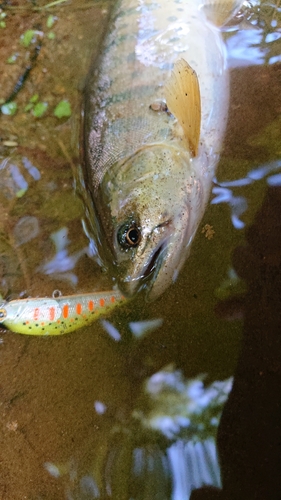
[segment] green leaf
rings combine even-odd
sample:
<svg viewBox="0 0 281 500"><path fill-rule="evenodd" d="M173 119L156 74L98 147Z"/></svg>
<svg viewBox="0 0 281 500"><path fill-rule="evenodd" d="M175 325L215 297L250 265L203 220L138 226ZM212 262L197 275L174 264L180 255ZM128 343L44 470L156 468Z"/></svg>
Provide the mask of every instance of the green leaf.
<svg viewBox="0 0 281 500"><path fill-rule="evenodd" d="M7 59L6 63L7 62L8 64L12 64L15 63L18 56L18 54L16 53L12 55Z"/></svg>
<svg viewBox="0 0 281 500"><path fill-rule="evenodd" d="M55 16L51 15L49 15L49 16L46 23L47 28L52 28L57 18Z"/></svg>
<svg viewBox="0 0 281 500"><path fill-rule="evenodd" d="M5 28L6 26L6 22L4 21L0 21L0 28Z"/></svg>
<svg viewBox="0 0 281 500"><path fill-rule="evenodd" d="M59 102L54 111L54 114L57 118L70 117L72 112L71 109L70 103L66 100L63 100Z"/></svg>
<svg viewBox="0 0 281 500"><path fill-rule="evenodd" d="M20 38L21 42L24 47L28 47L31 43L34 37L35 33L35 31L33 30L27 30Z"/></svg>
<svg viewBox="0 0 281 500"><path fill-rule="evenodd" d="M49 32L47 36L48 38L48 39L52 40L55 39L55 34L53 32Z"/></svg>
<svg viewBox="0 0 281 500"><path fill-rule="evenodd" d="M32 111L33 115L37 118L41 118L46 111L48 106L48 103L44 102L38 102L34 107Z"/></svg>
<svg viewBox="0 0 281 500"><path fill-rule="evenodd" d="M29 103L25 106L24 111L27 112L33 109L34 109L35 105L37 102L39 98L39 94L35 94L29 99ZM41 104L43 104L42 102Z"/></svg>
<svg viewBox="0 0 281 500"><path fill-rule="evenodd" d="M14 115L16 113L17 109L17 103L12 101L12 102L7 103L2 105L1 108L2 113L5 115Z"/></svg>
<svg viewBox="0 0 281 500"><path fill-rule="evenodd" d="M24 108L24 112L27 112L31 110L32 108L33 110L34 104L32 103L28 103Z"/></svg>
<svg viewBox="0 0 281 500"><path fill-rule="evenodd" d="M38 101L39 97L39 96L38 94L34 94L30 99L29 102L32 103L36 103Z"/></svg>

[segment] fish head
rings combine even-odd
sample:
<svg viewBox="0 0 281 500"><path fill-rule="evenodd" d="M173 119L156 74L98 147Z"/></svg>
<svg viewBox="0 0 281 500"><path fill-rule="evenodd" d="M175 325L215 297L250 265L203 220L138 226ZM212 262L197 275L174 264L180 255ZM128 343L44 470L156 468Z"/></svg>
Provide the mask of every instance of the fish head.
<svg viewBox="0 0 281 500"><path fill-rule="evenodd" d="M110 211L111 229L107 224L107 234L110 238L109 245L112 251L115 270L119 288L128 297L134 296L139 290L145 288L147 300L157 299L176 278L183 264L188 253L190 244L196 230L198 222L196 211L198 207L200 212L201 186L192 169L192 161L188 152L180 150L174 147L165 147L158 145L142 149L115 170L114 176L109 173L104 179L102 188L106 196L106 204Z"/></svg>

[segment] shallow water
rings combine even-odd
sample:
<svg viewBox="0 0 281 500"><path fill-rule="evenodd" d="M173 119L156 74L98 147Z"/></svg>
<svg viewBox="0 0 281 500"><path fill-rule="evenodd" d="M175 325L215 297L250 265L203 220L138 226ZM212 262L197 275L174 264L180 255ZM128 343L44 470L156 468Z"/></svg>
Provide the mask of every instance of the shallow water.
<svg viewBox="0 0 281 500"><path fill-rule="evenodd" d="M225 30L231 72L231 103L226 138L210 202L192 247L191 254L177 282L156 302L148 305L140 299L117 309L109 319L121 336L113 338L107 323L99 324L59 338L31 338L6 332L1 334L0 395L1 426L0 477L0 497L4 499L88 499L93 498L178 500L188 497L191 486L201 487L200 475L217 487L220 483L214 445L218 418L230 386L228 382L216 393L214 381L225 381L234 374L241 344L242 348L233 390L220 435L224 475L229 496L234 483L240 487L238 498L280 498L281 489L277 479L279 455L280 352L278 334L280 323L280 176L280 143L281 77L280 6L265 1L246 11ZM112 283L91 256L91 250L81 222L84 216L83 206L73 187L73 175L79 162L79 115L81 91L93 52L98 53L100 40L107 21L108 2L86 2L79 0L47 10L32 10L29 3L17 2L23 9L6 7L6 27L1 30L1 67L0 98L6 100L32 57L36 43L24 48L18 39L28 29L34 29L42 45L36 62L17 97L18 111L14 116L1 115L1 189L0 252L1 292L3 297L14 298L24 293L31 296L49 296L58 288L64 295L108 288ZM260 496L253 494L253 477L241 474L237 463L259 474L258 464L268 463L274 493L267 496L269 479L260 475ZM24 109L34 94L39 94L38 100L49 104L45 114L39 119ZM72 109L72 118L57 119L52 112L62 98L70 101ZM131 322L162 319L151 326L150 332L130 327ZM201 464L199 473L189 474L193 462ZM53 27L47 28L46 23L50 13L56 17ZM12 54L18 54L15 65L5 62ZM251 448L244 436L251 436Z"/></svg>

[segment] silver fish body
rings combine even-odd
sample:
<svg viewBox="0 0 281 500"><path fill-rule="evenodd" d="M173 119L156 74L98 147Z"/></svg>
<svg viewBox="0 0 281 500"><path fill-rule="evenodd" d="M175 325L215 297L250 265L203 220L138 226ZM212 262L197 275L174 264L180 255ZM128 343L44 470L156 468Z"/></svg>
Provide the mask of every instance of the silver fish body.
<svg viewBox="0 0 281 500"><path fill-rule="evenodd" d="M84 120L84 173L87 187L90 191L96 220L97 241L101 258L117 278L119 286L126 296L130 296L146 285L151 300L161 294L176 277L189 252L190 246L204 212L209 196L212 178L219 158L228 112L229 88L224 45L218 28L207 20L204 2L197 0L163 0L154 3L149 0L121 0L115 10L110 33L106 38L99 65L90 72L85 91ZM196 72L199 82L201 101L201 127L198 151L193 155L179 120L167 110L165 102L165 88L175 64L178 59L184 59Z"/></svg>

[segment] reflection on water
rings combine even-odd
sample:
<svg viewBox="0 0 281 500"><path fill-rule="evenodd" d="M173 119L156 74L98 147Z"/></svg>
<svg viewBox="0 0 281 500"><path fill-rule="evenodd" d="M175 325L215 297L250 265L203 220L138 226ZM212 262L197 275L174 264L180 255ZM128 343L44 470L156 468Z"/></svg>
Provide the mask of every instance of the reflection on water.
<svg viewBox="0 0 281 500"><path fill-rule="evenodd" d="M279 30L280 24L280 14L281 10L278 1L274 2L261 2L258 0L253 0L249 2L244 2L241 15L236 16L237 21L240 21L239 30L235 32L235 36L229 36L226 41L229 58L229 67L233 68L247 66L269 64L273 64L281 61L280 49L281 35ZM235 25L232 29L238 28ZM227 30L231 33L231 28Z"/></svg>
<svg viewBox="0 0 281 500"><path fill-rule="evenodd" d="M33 179L38 180L40 179L40 173L36 167L32 166L30 162L24 157L19 159L20 167L15 163L13 163L9 157L3 159L0 166L1 174L1 193L5 198L10 199L14 197L20 198L27 190L29 186L28 182L26 178L23 174L23 167L30 164L30 167L26 170L32 175Z"/></svg>
<svg viewBox="0 0 281 500"><path fill-rule="evenodd" d="M245 197L234 195L233 189L229 189L230 187L235 188L246 186L248 186L254 182L266 179L268 185L273 186L278 186L281 182L281 175L280 173L268 176L269 174L275 171L281 170L281 160L276 160L252 170L248 172L245 178L237 179L233 181L226 181L218 183L214 178L215 185L212 190L212 193L216 196L211 200L211 204L226 203L229 205L231 212L231 218L233 225L236 229L241 229L245 227L244 223L239 217L246 211L248 206L247 200Z"/></svg>
<svg viewBox="0 0 281 500"><path fill-rule="evenodd" d="M0 497L5 500L44 499L182 500L188 498L253 499L277 499L281 497L280 470L281 457L280 416L280 231L280 112L281 108L280 67L280 2L248 2L243 13L225 31L231 74L231 97L229 121L224 149L214 184L211 202L202 223L211 227L213 237L209 239L199 230L189 259L176 284L159 301L148 305L140 298L91 328L57 339L29 339L6 333L1 333L0 396L1 426L0 477ZM32 121L23 109L35 92L48 101L50 110L63 98L69 98L75 108L87 69L94 39L97 48L102 26L106 24L106 5L77 2L56 10L55 39L45 37L37 63L18 98L18 113L13 117L2 117L1 129L0 258L1 295L12 298L23 292L33 296L50 295L56 288L65 294L107 288L113 284L95 259L96 248L87 231L84 208L74 193L71 169L76 168L77 159L75 119L60 121L51 115ZM3 62L10 56L11 32L14 40L39 21L45 27L46 14L27 10L25 15L7 10L7 40L2 42ZM22 68L3 63L1 97L8 95ZM230 379L234 372L234 382L228 403L223 407L231 386ZM19 59L24 66L24 49L19 46ZM69 146L73 133L75 148ZM223 416L218 430L219 417L223 409ZM215 444L218 431L218 453Z"/></svg>
<svg viewBox="0 0 281 500"><path fill-rule="evenodd" d="M195 440L201 440L216 436L216 430L219 420L221 408L225 402L231 387L231 380L221 382L217 381L210 385L208 388L204 389L203 381L199 378L185 381L180 371L169 367L153 375L146 381L144 388L144 395L142 396L143 408L135 409L133 413L134 417L140 420L145 427L161 432L168 439L175 439L176 437L185 436Z"/></svg>
<svg viewBox="0 0 281 500"><path fill-rule="evenodd" d="M75 269L76 264L81 257L86 254L87 248L82 249L71 255L69 255L67 247L70 243L70 241L68 238L68 229L64 227L58 231L52 233L50 237L53 242L55 246L55 256L49 261L37 269L47 275L55 275L56 279L61 278L59 279L68 280L74 285L77 285L78 281L77 276L73 273L66 272Z"/></svg>
<svg viewBox="0 0 281 500"><path fill-rule="evenodd" d="M216 434L222 407L226 400L233 384L231 379L221 382L215 382L205 389L202 380L198 379L186 381L180 371L170 366L147 379L135 404L135 408L125 424L116 418L111 430L110 446L105 461L105 473L100 484L98 475L86 475L81 478L75 470L52 463L46 463L45 467L52 476L58 478L66 474L72 477L72 482L77 484L69 493L68 498L104 498L105 494L113 498L171 499L176 500L189 497L192 490L206 484L217 487L221 485L219 467L215 443ZM103 402L95 401L95 409L98 414L105 415L109 410ZM97 460L97 456L93 461L92 468Z"/></svg>

